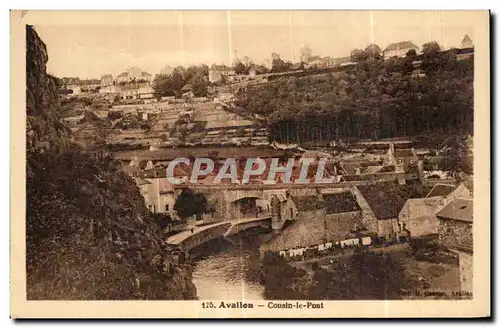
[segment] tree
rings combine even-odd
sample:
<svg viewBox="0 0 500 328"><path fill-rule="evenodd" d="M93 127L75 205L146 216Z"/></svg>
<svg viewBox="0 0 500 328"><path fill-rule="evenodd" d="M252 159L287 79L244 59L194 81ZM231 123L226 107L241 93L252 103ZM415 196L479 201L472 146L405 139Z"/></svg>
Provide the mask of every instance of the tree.
<svg viewBox="0 0 500 328"><path fill-rule="evenodd" d="M290 62L286 62L281 59L279 54L273 53L272 56L273 58L272 63L272 67L271 72L273 73L277 73L284 72L288 71L292 64Z"/></svg>
<svg viewBox="0 0 500 328"><path fill-rule="evenodd" d="M427 58L423 70L427 69L425 79L412 76L414 58L410 57L382 60L377 46L373 45L364 50L352 50L352 58L357 62L353 68L349 67L333 76L311 75L300 78L286 77L247 89L242 89L236 95L236 104L244 114L253 116L258 115L266 117L272 139L281 142L319 142L344 138L381 138L417 136L435 133L464 134L473 133L473 60L456 60L456 55L452 50L445 53L435 52L433 45L426 47ZM273 71L282 71L283 61L275 53Z"/></svg>
<svg viewBox="0 0 500 328"><path fill-rule="evenodd" d="M406 53L406 57L408 57L413 58L417 56L417 54L415 49L411 49Z"/></svg>
<svg viewBox="0 0 500 328"><path fill-rule="evenodd" d="M195 193L188 188L183 189L177 198L174 207L174 209L181 218L187 218L195 215L198 217L202 214L207 212L208 205L206 197L201 193Z"/></svg>
<svg viewBox="0 0 500 328"><path fill-rule="evenodd" d="M235 67L235 73L238 74L244 74L246 69L245 65L243 63L239 62Z"/></svg>
<svg viewBox="0 0 500 328"><path fill-rule="evenodd" d="M441 51L439 44L434 41L433 42L425 43L422 48L423 58L422 67L427 74L431 75L438 71L441 65L441 55L440 51Z"/></svg>
<svg viewBox="0 0 500 328"><path fill-rule="evenodd" d="M192 89L194 96L199 97L205 97L207 94L207 85L205 81L202 77L198 75L198 76L195 77L192 82Z"/></svg>
<svg viewBox="0 0 500 328"><path fill-rule="evenodd" d="M424 55L425 56L433 55L434 56L441 51L441 49L439 45L436 41L432 41L432 42L425 43L422 47L422 52Z"/></svg>
<svg viewBox="0 0 500 328"><path fill-rule="evenodd" d="M355 49L351 51L351 55L350 55L352 63L353 62L357 62L361 61L365 59L365 54L363 50L361 49Z"/></svg>
<svg viewBox="0 0 500 328"><path fill-rule="evenodd" d="M380 47L378 45L374 44L371 44L365 48L364 52L367 58L380 59L382 58L382 51Z"/></svg>
<svg viewBox="0 0 500 328"><path fill-rule="evenodd" d="M347 265L343 268L339 267L328 271L320 269L315 272L313 279L317 282L313 286L311 293L311 298L336 299L376 299L380 300L389 299L401 299L403 289L407 290L415 287L417 283L406 276L404 267L400 261L389 254L385 254L365 253L363 252L354 254Z"/></svg>

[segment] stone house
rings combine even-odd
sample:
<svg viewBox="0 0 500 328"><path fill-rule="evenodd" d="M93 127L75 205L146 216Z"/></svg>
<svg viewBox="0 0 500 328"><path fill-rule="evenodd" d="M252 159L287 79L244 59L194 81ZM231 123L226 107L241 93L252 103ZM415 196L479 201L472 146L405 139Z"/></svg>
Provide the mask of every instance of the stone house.
<svg viewBox="0 0 500 328"><path fill-rule="evenodd" d="M101 77L101 87L112 86L114 81L113 76L110 74L106 74Z"/></svg>
<svg viewBox="0 0 500 328"><path fill-rule="evenodd" d="M298 216L298 210L296 204L292 198L288 193L286 195L278 192L271 195L269 203L267 208L271 211L272 217L272 230L281 230L287 221L293 221L297 220ZM263 212L266 211L264 206ZM265 203L262 204L265 206Z"/></svg>
<svg viewBox="0 0 500 328"><path fill-rule="evenodd" d="M217 65L213 64L209 69L209 82L214 83L222 80L223 76L228 78L235 75L235 71L233 67L228 67L224 65Z"/></svg>
<svg viewBox="0 0 500 328"><path fill-rule="evenodd" d="M137 67L131 67L126 71L122 73L117 76L116 81L118 83L122 83L134 81L138 81L143 80L148 82L148 83L152 81L152 75L148 73Z"/></svg>
<svg viewBox="0 0 500 328"><path fill-rule="evenodd" d="M381 241L394 239L404 233L399 224L399 214L403 208L407 200L411 198L422 198L428 192L422 188L406 185L400 185L394 182L379 182L374 184L356 186L352 191L361 209L363 226L370 232L376 233Z"/></svg>
<svg viewBox="0 0 500 328"><path fill-rule="evenodd" d="M438 183L430 190L424 198L416 198L408 199L403 208L399 214L399 223L401 230L407 232L410 237L419 237L438 233L438 220L435 214L445 207L449 203L458 198L471 198L472 194L464 183L458 185L446 184L440 184Z"/></svg>
<svg viewBox="0 0 500 328"><path fill-rule="evenodd" d="M405 57L408 51L413 49L414 50L418 53L419 51L419 47L415 45L412 41L401 41L403 42L399 42L393 43L387 46L383 51L384 60L393 57Z"/></svg>
<svg viewBox="0 0 500 328"><path fill-rule="evenodd" d="M473 199L456 198L436 214L439 223L438 230L440 243L448 249L457 253L459 257L459 263L461 290L467 292L473 292L472 282L473 278L473 270L472 266L473 262Z"/></svg>
<svg viewBox="0 0 500 328"><path fill-rule="evenodd" d="M473 47L473 43L470 37L466 34L463 39L461 43L461 48L471 48Z"/></svg>
<svg viewBox="0 0 500 328"><path fill-rule="evenodd" d="M422 198L415 198L407 200L399 214L399 227L402 232L406 232L409 237L420 237L439 233L438 232L438 221L435 213L442 209L445 204L443 196L434 196L436 197Z"/></svg>

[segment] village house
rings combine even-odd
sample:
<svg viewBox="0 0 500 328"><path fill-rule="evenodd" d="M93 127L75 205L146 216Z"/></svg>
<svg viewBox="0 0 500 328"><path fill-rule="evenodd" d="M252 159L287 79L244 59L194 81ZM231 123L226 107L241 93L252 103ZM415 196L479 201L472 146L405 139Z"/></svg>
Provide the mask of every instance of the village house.
<svg viewBox="0 0 500 328"><path fill-rule="evenodd" d="M76 116L66 117L62 119L65 123L67 123L71 125L76 125L86 116L82 114Z"/></svg>
<svg viewBox="0 0 500 328"><path fill-rule="evenodd" d="M369 232L375 232L381 242L389 241L397 238L401 236L407 237L407 233L403 231L399 223L399 214L403 208L407 200L411 198L423 198L427 193L426 189L404 185L393 182L379 182L368 185L361 185L353 188L353 192L361 209L363 224Z"/></svg>
<svg viewBox="0 0 500 328"><path fill-rule="evenodd" d="M106 74L101 77L101 88L104 87L108 86L112 86L114 84L114 80L112 75L110 74Z"/></svg>
<svg viewBox="0 0 500 328"><path fill-rule="evenodd" d="M353 195L349 191L332 194L298 196L292 196L292 199L295 204L297 212L297 217L287 228L279 233L267 243L261 246L260 250L262 255L267 252L279 253L287 259L292 258L296 255L301 255L309 249L320 251L328 249L346 240L357 240L358 233L361 229L362 225L362 219L360 209Z"/></svg>
<svg viewBox="0 0 500 328"><path fill-rule="evenodd" d="M387 46L383 51L383 53L384 59L388 59L392 57L405 57L408 51L411 50L415 50L418 54L419 50L419 47L414 44L413 42L409 41L403 41L401 42L393 43Z"/></svg>
<svg viewBox="0 0 500 328"><path fill-rule="evenodd" d="M68 90L71 90L72 93L70 94L74 95L78 95L82 93L81 87L78 85L74 84L70 84L66 86L67 91Z"/></svg>
<svg viewBox="0 0 500 328"><path fill-rule="evenodd" d="M272 215L272 229L277 230L282 229L286 222L288 222L297 220L298 209L294 201L291 196L287 193L272 193L270 201L260 203L256 204L261 206L263 212L267 206L267 211L271 211Z"/></svg>
<svg viewBox="0 0 500 328"><path fill-rule="evenodd" d="M102 119L106 119L108 117L109 113L109 111L105 110L97 110L93 111L94 114L97 118Z"/></svg>
<svg viewBox="0 0 500 328"><path fill-rule="evenodd" d="M438 230L440 242L446 248L458 254L459 258L459 264L460 280L461 286L460 290L467 292L473 292L473 286L472 284L473 278L473 199L457 198L450 203L436 214L439 223Z"/></svg>
<svg viewBox="0 0 500 328"><path fill-rule="evenodd" d="M399 227L403 235L406 232L408 238L421 237L437 234L438 232L438 223L437 218L434 214L444 207L444 196L434 196L436 197L422 198L416 198L408 199L399 214Z"/></svg>
<svg viewBox="0 0 500 328"><path fill-rule="evenodd" d="M473 47L473 43L470 37L466 34L462 40L461 45L462 48L471 48Z"/></svg>
<svg viewBox="0 0 500 328"><path fill-rule="evenodd" d="M150 99L154 97L154 89L146 83L145 82L141 83L135 83L125 84L120 87L120 98L125 99Z"/></svg>
<svg viewBox="0 0 500 328"><path fill-rule="evenodd" d="M101 81L98 79L88 79L84 80L80 80L78 85L80 86L82 92L94 92L98 90L96 89L99 89L101 85Z"/></svg>
<svg viewBox="0 0 500 328"><path fill-rule="evenodd" d="M124 83L129 82L136 81L138 82L142 80L148 82L149 84L152 80L152 75L148 73L137 67L131 67L126 71L122 73L117 76L116 81L118 83Z"/></svg>
<svg viewBox="0 0 500 328"><path fill-rule="evenodd" d="M265 74L266 72L266 71L265 67L256 65L252 65L249 69L249 75L248 73L249 78L253 79L254 78L258 75L261 74Z"/></svg>
<svg viewBox="0 0 500 328"><path fill-rule="evenodd" d="M391 165L402 166L403 171L408 171L409 168L413 166L417 167L418 161L418 157L414 148L408 149L395 149L393 143L389 143L389 148L386 153L383 161L383 165Z"/></svg>
<svg viewBox="0 0 500 328"><path fill-rule="evenodd" d="M139 188L142 196L143 196L147 207L151 213L163 213L167 215L174 216L175 195L173 185L169 182L167 178L163 177L161 178L136 178L135 181Z"/></svg>
<svg viewBox="0 0 500 328"><path fill-rule="evenodd" d="M469 189L463 183L458 185L442 184L436 184L424 198L413 198L408 200L399 214L399 224L402 231L406 231L410 237L421 237L438 233L438 220L435 214L442 209L448 204L458 198L471 198L472 195Z"/></svg>
<svg viewBox="0 0 500 328"><path fill-rule="evenodd" d="M443 196L446 204L447 204L451 201L457 198L472 198L472 194L470 190L464 182L458 185L446 184L438 183L432 188L426 196L426 198L430 198L438 196Z"/></svg>
<svg viewBox="0 0 500 328"><path fill-rule="evenodd" d="M102 86L99 90L99 94L109 95L113 95L117 96L120 94L121 90L122 89L118 86L110 85L106 86Z"/></svg>
<svg viewBox="0 0 500 328"><path fill-rule="evenodd" d="M230 78L228 77L233 76L236 74L234 68L223 65L217 65L213 64L209 69L209 80L211 83L215 83L220 81L225 77Z"/></svg>

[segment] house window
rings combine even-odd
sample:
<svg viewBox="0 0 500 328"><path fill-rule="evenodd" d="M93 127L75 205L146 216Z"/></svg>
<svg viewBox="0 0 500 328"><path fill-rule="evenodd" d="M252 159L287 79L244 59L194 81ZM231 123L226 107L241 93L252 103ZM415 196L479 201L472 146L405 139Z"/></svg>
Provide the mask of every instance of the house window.
<svg viewBox="0 0 500 328"><path fill-rule="evenodd" d="M293 209L294 208L290 207L290 215L292 219L293 217Z"/></svg>
<svg viewBox="0 0 500 328"><path fill-rule="evenodd" d="M165 207L165 212L169 212L170 211L169 204L166 204Z"/></svg>
<svg viewBox="0 0 500 328"><path fill-rule="evenodd" d="M148 205L149 210L151 213L155 213L156 211L155 205Z"/></svg>

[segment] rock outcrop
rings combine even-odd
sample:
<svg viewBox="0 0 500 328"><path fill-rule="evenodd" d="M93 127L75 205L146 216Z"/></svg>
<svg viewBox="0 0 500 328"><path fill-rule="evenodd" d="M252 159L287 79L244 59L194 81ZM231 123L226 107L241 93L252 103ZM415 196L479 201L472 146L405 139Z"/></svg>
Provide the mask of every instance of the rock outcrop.
<svg viewBox="0 0 500 328"><path fill-rule="evenodd" d="M27 239L27 296L28 300L41 299L87 300L114 299L196 299L196 290L191 281L190 266L178 264L170 253L164 249L157 227L150 217L137 186L122 170L120 165L111 156L86 152L71 142L71 133L60 120L58 113L60 109L54 78L45 72L48 59L46 47L32 26L27 26L26 58L27 62L27 87L26 91L27 135L26 235Z"/></svg>

